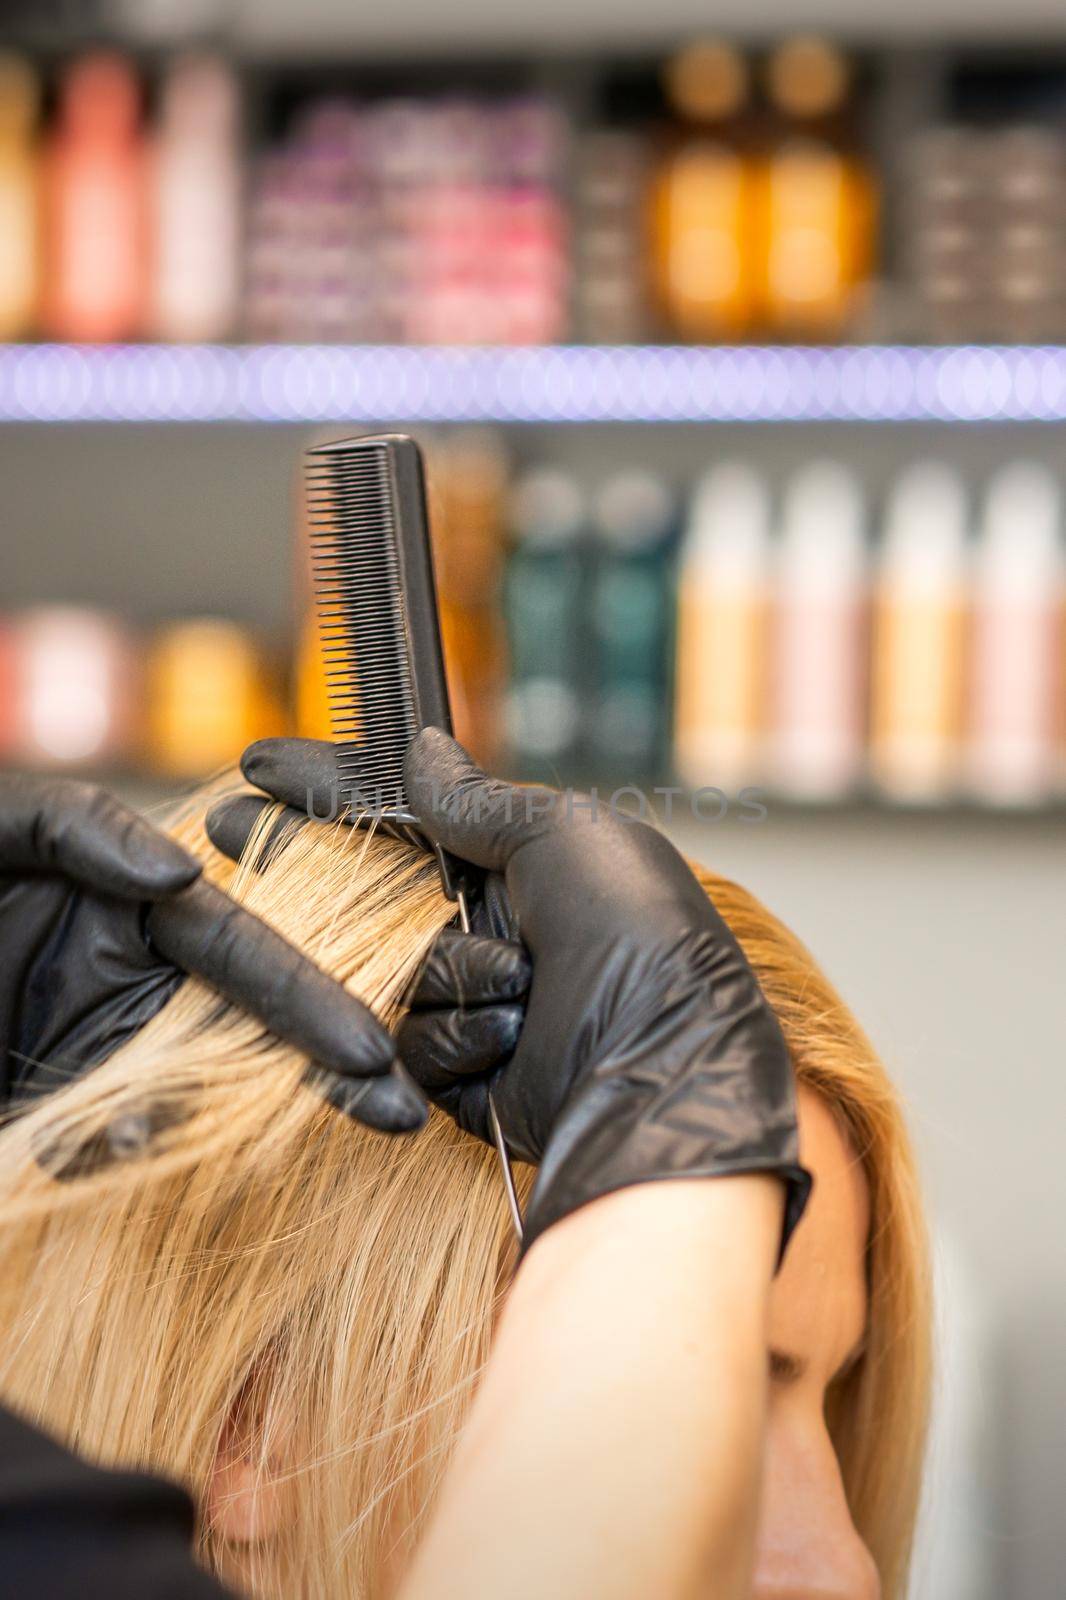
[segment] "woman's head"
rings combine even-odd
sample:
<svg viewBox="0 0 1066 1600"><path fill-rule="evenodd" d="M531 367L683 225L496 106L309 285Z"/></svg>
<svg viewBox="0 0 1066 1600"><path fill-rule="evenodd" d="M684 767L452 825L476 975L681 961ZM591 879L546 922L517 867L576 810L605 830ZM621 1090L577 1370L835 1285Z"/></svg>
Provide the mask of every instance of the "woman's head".
<svg viewBox="0 0 1066 1600"><path fill-rule="evenodd" d="M808 1207L771 1291L769 1324L770 1382L764 1473L752 1600L876 1600L879 1592L876 1564L854 1522L839 1461L826 1422L826 1402L863 1358L869 1323L867 1255L871 1210L869 1184L854 1148L826 1101L804 1086L798 1096L800 1134L805 1160L815 1179Z"/></svg>
<svg viewBox="0 0 1066 1600"><path fill-rule="evenodd" d="M777 1279L771 1301L771 1344L803 1359L803 1377L772 1367L770 1427L756 1595L759 1600L800 1600L810 1592L865 1600L862 1553L853 1546L843 1511L872 1555L887 1600L901 1593L916 1512L927 1418L931 1313L923 1218L911 1152L897 1094L866 1036L800 941L745 890L701 870L697 875L744 948L785 1033L799 1082L801 1154L815 1175L815 1191ZM791 1510L805 1504L817 1514L804 1530L789 1524Z"/></svg>
<svg viewBox="0 0 1066 1600"><path fill-rule="evenodd" d="M513 1258L507 1210L491 1154L437 1115L416 1139L392 1140L354 1125L325 1106L299 1057L191 981L139 1036L89 1077L36 1108L0 1134L0 1392L100 1460L143 1464L186 1482L202 1503L204 1554L223 1574L265 1596L381 1595L414 1538L445 1466L476 1381ZM831 1111L830 1127L868 1185L872 1223L854 1274L869 1281L869 1317L860 1358L829 1387L826 1414L847 1497L891 1596L897 1592L913 1517L924 1405L926 1312L919 1222L902 1124L890 1086L865 1040L799 944L740 889L704 874L703 881L746 949L787 1034L799 1076ZM259 874L245 864L229 887L387 1015L395 1012L429 942L450 917L431 862L396 841L310 825ZM77 1155L123 1114L150 1109L159 1131L148 1155L77 1175ZM225 881L230 869L209 851L197 816L178 831ZM774 1293L790 1305L787 1263Z"/></svg>

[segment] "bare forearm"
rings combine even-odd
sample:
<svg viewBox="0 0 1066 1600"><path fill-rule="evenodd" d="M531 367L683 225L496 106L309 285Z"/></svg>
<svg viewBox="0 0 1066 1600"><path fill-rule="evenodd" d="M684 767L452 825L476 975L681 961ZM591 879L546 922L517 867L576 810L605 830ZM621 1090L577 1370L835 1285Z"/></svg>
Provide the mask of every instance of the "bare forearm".
<svg viewBox="0 0 1066 1600"><path fill-rule="evenodd" d="M729 1600L747 1591L759 1477L765 1400L767 1301L781 1225L782 1189L767 1177L659 1183L622 1191L577 1212L538 1241L517 1276L478 1395L425 1539L401 1592L404 1600L446 1600L504 1593L512 1600L577 1597L586 1600L683 1600L710 1592Z"/></svg>

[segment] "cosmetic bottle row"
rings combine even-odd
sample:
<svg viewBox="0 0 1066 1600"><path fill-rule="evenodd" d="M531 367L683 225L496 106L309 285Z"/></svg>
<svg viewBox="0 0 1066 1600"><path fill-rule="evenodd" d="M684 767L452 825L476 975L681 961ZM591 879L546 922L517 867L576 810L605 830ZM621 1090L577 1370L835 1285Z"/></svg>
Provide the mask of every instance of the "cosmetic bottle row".
<svg viewBox="0 0 1066 1600"><path fill-rule="evenodd" d="M886 92L871 61L856 65L829 41L799 37L754 57L721 40L702 40L638 69L575 62L570 93L549 94L513 77L513 91L410 92L316 93L313 74L272 89L213 54L178 55L148 76L119 52L92 52L42 73L22 57L0 55L0 339L222 341L492 343L898 339L1053 340L1066 337L1065 251L1066 141L1038 98L1029 121L951 121L873 144L874 112Z"/></svg>
<svg viewBox="0 0 1066 1600"><path fill-rule="evenodd" d="M1061 486L1043 467L1019 461L996 473L973 504L958 473L939 461L919 462L899 474L877 519L859 478L838 462L823 461L797 471L776 499L758 469L739 461L716 464L699 480L680 516L664 482L639 470L618 474L588 497L569 475L548 468L527 474L512 492L512 547L503 591L511 641L505 727L514 758L542 777L553 765L634 782L671 770L687 788L732 791L753 783L800 801L831 801L871 789L899 802L934 803L967 797L996 805L1039 804L1064 791L1063 694L1066 666Z"/></svg>
<svg viewBox="0 0 1066 1600"><path fill-rule="evenodd" d="M247 218L245 330L258 340L503 344L553 343L566 335L569 286L569 246L559 187L563 164L564 127L561 117L543 98L509 101L386 100L368 109L341 100L321 101L304 110L286 139L253 164Z"/></svg>
<svg viewBox="0 0 1066 1600"><path fill-rule="evenodd" d="M118 341L145 337L207 341L228 336L239 323L242 219L242 170L239 143L240 108L236 80L226 64L210 56L180 60L163 78L155 127L144 124L141 83L131 63L117 53L95 52L69 63L57 84L55 112L46 128L40 123L41 83L28 63L14 56L0 57L0 337L11 339L35 334L71 342Z"/></svg>
<svg viewBox="0 0 1066 1600"><path fill-rule="evenodd" d="M208 617L175 622L146 634L107 614L72 606L47 606L0 618L0 763L17 767L96 772L124 769L169 780L193 780L231 763L250 740L287 731L279 665L250 631L227 620Z"/></svg>
<svg viewBox="0 0 1066 1600"><path fill-rule="evenodd" d="M1066 143L1061 128L1020 123L980 132L958 126L939 126L917 136L907 148L900 185L901 288L898 313L905 335L934 342L1053 342L1066 338Z"/></svg>
<svg viewBox="0 0 1066 1600"><path fill-rule="evenodd" d="M218 616L188 617L145 629L129 619L76 605L41 605L0 616L0 765L94 773L129 772L170 784L194 780L235 762L246 745L258 737L295 732L328 739L332 736L325 680L308 587L296 599L295 639L266 639L248 627ZM488 763L501 756L501 708L506 687L506 651L500 592L504 564L509 463L498 432L472 428L424 435L443 630L458 733ZM303 573L309 547L308 530L299 521L294 531L293 572ZM293 504L303 507L303 492L294 492ZM210 575L205 575L204 599L210 594Z"/></svg>
<svg viewBox="0 0 1066 1600"><path fill-rule="evenodd" d="M1037 806L1066 796L1066 622L1061 483L1041 465L1020 460L996 469L976 493L943 461L919 461L902 471L876 505L853 470L835 461L812 461L774 488L757 466L727 459L711 465L685 496L655 473L634 466L591 486L557 466L537 466L513 475L499 435L481 429L425 437L442 628L457 734L485 764L537 779L645 787L666 781L734 795L750 784L795 801L832 803L871 793L906 805L968 800L995 806ZM224 618L188 619L145 631L74 606L35 608L0 619L0 763L82 770L132 769L168 780L192 779L231 763L254 738L285 731L331 738L325 683L309 594L305 592L295 650L287 653ZM306 561L307 530L296 527L295 550Z"/></svg>
<svg viewBox="0 0 1066 1600"><path fill-rule="evenodd" d="M0 70L0 337L36 334L76 342L130 339L510 343L653 338L836 337L846 332L873 259L872 182L852 136L848 65L838 51L816 41L798 41L774 53L757 84L742 54L725 44L693 45L665 64L650 113L598 131L545 95L302 99L283 131L248 152L238 77L220 58L180 57L162 72L151 119L133 63L114 53L94 53L68 64L55 86L55 111L41 129L41 84L27 62L5 56Z"/></svg>
<svg viewBox="0 0 1066 1600"><path fill-rule="evenodd" d="M594 343L665 337L708 343L752 339L838 340L861 329L877 258L877 183L861 135L849 62L836 48L822 40L803 38L785 43L754 67L734 46L715 41L691 44L665 63L662 74L667 114L657 126L600 128L577 139L575 189L575 318L579 337Z"/></svg>
<svg viewBox="0 0 1066 1600"><path fill-rule="evenodd" d="M115 53L96 53L71 63L59 79L55 114L44 133L38 127L40 85L30 65L14 57L0 58L0 338L39 334L65 341L252 339L512 343L548 342L565 336L570 257L558 185L562 168L563 118L546 100L382 100L363 108L345 99L312 100L296 113L286 136L250 158L246 154L238 79L222 60L207 56L181 57L163 72L154 122L145 119L141 85L131 63Z"/></svg>

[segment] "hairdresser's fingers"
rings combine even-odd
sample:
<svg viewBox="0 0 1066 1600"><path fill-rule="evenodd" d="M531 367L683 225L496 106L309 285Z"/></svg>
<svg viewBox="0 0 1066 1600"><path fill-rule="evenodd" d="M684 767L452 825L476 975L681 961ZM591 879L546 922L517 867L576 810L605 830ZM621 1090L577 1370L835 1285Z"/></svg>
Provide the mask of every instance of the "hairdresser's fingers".
<svg viewBox="0 0 1066 1600"><path fill-rule="evenodd" d="M92 784L64 779L45 779L16 774L0 777L0 872L37 872L65 876L101 893L122 898L151 899L171 895L192 883L200 875L201 864L178 844L104 790Z"/></svg>
<svg viewBox="0 0 1066 1600"><path fill-rule="evenodd" d="M425 835L458 857L477 866L502 871L516 848L529 835L529 817L540 814L552 804L551 792L519 787L487 776L456 741L440 729L425 728L410 745L405 760L405 783L411 806Z"/></svg>
<svg viewBox="0 0 1066 1600"><path fill-rule="evenodd" d="M524 1017L523 1006L513 1003L472 1009L442 1009L409 1013L400 1026L397 1042L405 1065L420 1087L432 1095L452 1087L458 1081L489 1072L504 1065L512 1056L517 1045Z"/></svg>
<svg viewBox="0 0 1066 1600"><path fill-rule="evenodd" d="M528 991L532 971L530 959L523 946L515 942L467 934L455 929L445 929L439 934L426 959L410 998L411 1008L449 1006L477 1006L519 999Z"/></svg>
<svg viewBox="0 0 1066 1600"><path fill-rule="evenodd" d="M275 799L319 820L334 820L344 808L336 747L330 742L297 738L270 738L257 741L246 749L241 758L241 769L246 779Z"/></svg>
<svg viewBox="0 0 1066 1600"><path fill-rule="evenodd" d="M234 861L240 861L251 837L259 825L264 812L274 809L276 802L261 795L245 793L218 801L206 812L205 827L209 838L216 849ZM261 870L273 861L295 833L308 822L307 814L287 805L280 813L256 859L256 867Z"/></svg>
<svg viewBox="0 0 1066 1600"><path fill-rule="evenodd" d="M397 1062L387 1076L360 1080L319 1072L308 1079L328 1103L347 1116L383 1133L400 1133L413 1131L422 1125L426 1118L426 1104L412 1080Z"/></svg>
<svg viewBox="0 0 1066 1600"><path fill-rule="evenodd" d="M200 881L171 899L153 906L147 918L148 935L159 952L181 969L202 978L226 998L256 1016L269 1031L305 1053L317 1064L352 1079L383 1076L393 1069L397 1052L389 1033L363 1005L284 938L208 882ZM401 1124L412 1129L424 1121L424 1106L418 1093L400 1078L390 1097L408 1118Z"/></svg>

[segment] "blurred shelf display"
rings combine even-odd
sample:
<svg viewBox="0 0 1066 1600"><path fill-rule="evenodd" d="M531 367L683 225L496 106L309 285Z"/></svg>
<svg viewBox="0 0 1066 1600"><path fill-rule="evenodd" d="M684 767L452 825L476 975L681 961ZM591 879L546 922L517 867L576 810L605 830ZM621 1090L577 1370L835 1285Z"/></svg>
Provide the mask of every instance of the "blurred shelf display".
<svg viewBox="0 0 1066 1600"><path fill-rule="evenodd" d="M0 423L190 422L372 423L376 422L617 423L719 422L728 423L1052 423L1066 421L1066 346L839 346L582 346L512 347L284 345L92 345L0 345Z"/></svg>
<svg viewBox="0 0 1066 1600"><path fill-rule="evenodd" d="M268 652L249 630L221 617L186 619L154 629L149 634L109 614L76 606L41 606L0 618L0 761L41 770L77 772L115 766L169 780L192 780L232 762L250 740L282 732L286 724L277 688L279 673Z"/></svg>
<svg viewBox="0 0 1066 1600"><path fill-rule="evenodd" d="M71 424L33 436L5 428L14 552L0 624L0 760L75 771L122 770L151 787L178 785L234 760L250 738L286 729L329 735L314 624L286 544L287 447L255 427L100 434L73 424L278 424L312 431L410 424L428 448L442 619L459 729L483 760L542 779L728 794L756 787L784 808L1061 814L1066 787L1063 513L1059 477L1014 455L1029 449L1054 463L1055 425L1066 422L1066 52L844 50L834 39L692 37L510 60L439 55L419 40L392 61L170 49L165 33L136 52L71 47L0 56L0 424ZM916 460L926 423L938 426L935 463ZM665 425L635 436L590 424Z"/></svg>
<svg viewBox="0 0 1066 1600"><path fill-rule="evenodd" d="M591 478L550 457L515 472L502 431L480 428L434 433L424 438L444 640L458 733L484 763L535 779L644 794L699 796L701 821L759 806L764 796L788 806L897 805L903 809L970 807L1037 812L1066 802L1066 571L1061 478L1037 461L1006 460L976 488L946 459L910 460L878 499L853 465L834 459L807 460L774 485L756 457L719 457L684 486L636 463ZM307 580L297 580L292 638L273 640L223 617L192 617L147 625L83 607L35 606L0 617L0 761L63 770L121 767L155 779L191 779L234 761L252 738L288 730L328 739L331 733ZM292 571L306 571L308 539L298 514L293 531Z"/></svg>
<svg viewBox="0 0 1066 1600"><path fill-rule="evenodd" d="M1059 112L1066 90L1066 57L931 53L910 77L888 53L846 50L830 38L790 37L747 48L730 39L698 36L670 52L575 54L562 72L542 58L496 62L412 57L376 67L357 59L252 66L219 50L183 49L141 57L115 49L0 56L0 338L107 344L143 340L298 344L503 346L837 343L1055 344L1066 340L1066 141Z"/></svg>
<svg viewBox="0 0 1066 1600"><path fill-rule="evenodd" d="M546 466L522 474L511 493L511 554L504 597L512 654L503 743L531 777L590 772L645 787L653 775L672 771L686 792L705 790L735 807L749 785L798 803L837 803L868 793L904 806L950 804L966 798L994 806L1040 806L1066 790L1066 580L1062 544L1062 492L1056 476L1032 462L1012 462L995 472L977 498L957 471L942 461L915 461L898 474L881 512L852 468L833 460L810 461L792 472L777 496L755 460L723 459L708 468L683 500L658 475L635 466L616 473L591 493L569 472Z"/></svg>

